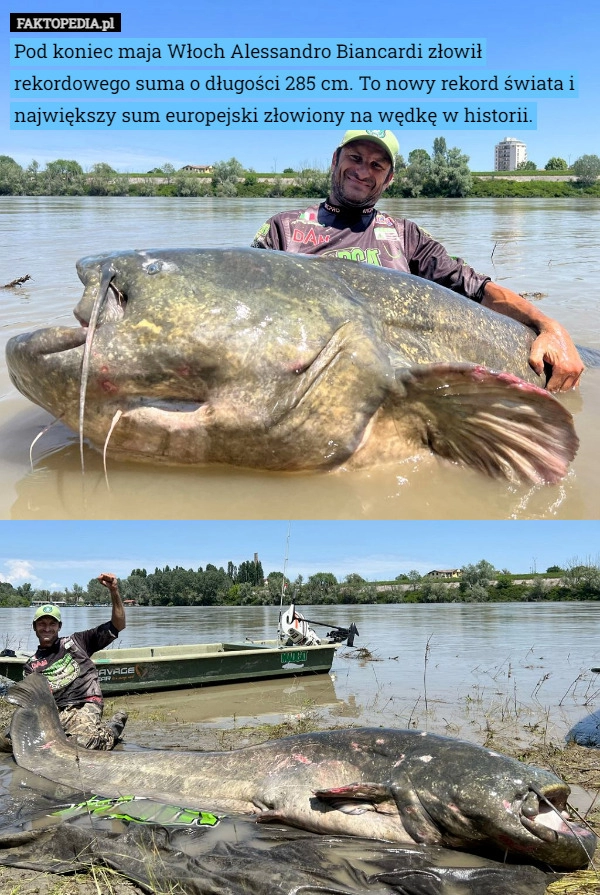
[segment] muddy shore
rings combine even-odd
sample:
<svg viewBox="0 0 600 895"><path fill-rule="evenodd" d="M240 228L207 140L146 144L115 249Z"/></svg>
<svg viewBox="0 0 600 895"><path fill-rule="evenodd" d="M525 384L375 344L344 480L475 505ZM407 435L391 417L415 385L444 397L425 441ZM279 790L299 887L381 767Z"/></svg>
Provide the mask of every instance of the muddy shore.
<svg viewBox="0 0 600 895"><path fill-rule="evenodd" d="M199 724L167 722L141 716L130 719L126 729L126 741L143 747L226 751L277 737L324 728L318 713L309 711L298 717L286 719L277 724L248 727L205 727ZM534 730L512 741L509 736L488 737L486 744L529 763L549 768L572 786L576 806L600 838L600 750L540 740ZM0 865L0 894L5 895L99 895L142 895L144 890L112 871L100 867L85 874L60 876ZM548 895L600 895L600 877L594 869L566 875L547 889ZM0 732L9 725L14 707L0 697Z"/></svg>

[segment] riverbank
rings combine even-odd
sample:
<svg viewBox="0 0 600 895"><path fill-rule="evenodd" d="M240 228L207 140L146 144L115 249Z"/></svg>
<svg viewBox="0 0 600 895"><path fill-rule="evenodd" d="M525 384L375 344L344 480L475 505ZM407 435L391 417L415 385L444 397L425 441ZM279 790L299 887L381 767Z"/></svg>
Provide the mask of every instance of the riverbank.
<svg viewBox="0 0 600 895"><path fill-rule="evenodd" d="M531 764L549 768L573 788L572 803L600 838L600 749L591 749L572 744L566 745L548 736L543 713L522 726L522 735L515 738L512 724L505 726L489 718L487 728L481 727L480 743ZM174 721L156 715L149 704L145 710L136 709L126 727L126 741L144 748L194 749L201 751L226 751L288 735L325 729L324 718L319 710L309 708L271 723L259 723L249 726L235 726L235 719L218 727ZM18 868L0 866L0 892L12 895L136 895L143 895L144 890L106 867L95 867L87 873L66 877ZM591 870L566 875L547 889L547 895L598 895L600 888L597 871ZM0 698L0 731L9 723L14 708L5 700ZM464 722L473 721L468 708L461 704L455 709L465 715ZM351 726L361 726L361 717L353 719ZM107 714L114 709L114 701L108 701ZM176 694L172 703L178 703Z"/></svg>

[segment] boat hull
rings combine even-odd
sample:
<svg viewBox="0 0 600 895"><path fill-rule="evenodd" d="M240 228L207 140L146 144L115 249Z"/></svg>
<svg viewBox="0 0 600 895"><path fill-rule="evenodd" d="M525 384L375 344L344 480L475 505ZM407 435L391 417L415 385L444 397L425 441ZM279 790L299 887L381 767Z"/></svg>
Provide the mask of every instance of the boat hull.
<svg viewBox="0 0 600 895"><path fill-rule="evenodd" d="M165 690L279 677L326 673L330 671L336 647L335 643L310 646L278 646L276 641L265 641L260 643L221 643L112 649L97 652L92 658L98 668L100 684L104 695ZM23 679L22 669L27 657L0 657L0 674L16 682Z"/></svg>

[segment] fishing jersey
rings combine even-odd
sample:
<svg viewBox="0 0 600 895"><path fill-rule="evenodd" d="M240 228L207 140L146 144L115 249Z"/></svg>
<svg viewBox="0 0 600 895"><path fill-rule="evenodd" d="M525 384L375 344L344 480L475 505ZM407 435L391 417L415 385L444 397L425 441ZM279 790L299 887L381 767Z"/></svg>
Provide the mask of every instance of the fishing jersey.
<svg viewBox="0 0 600 895"><path fill-rule="evenodd" d="M56 703L59 710L69 706L79 707L90 701L103 707L103 699L98 677L98 671L90 657L97 651L105 648L118 637L118 632L109 621L97 627L60 638L48 649L39 648L24 666L24 677L34 672L43 674L49 683Z"/></svg>
<svg viewBox="0 0 600 895"><path fill-rule="evenodd" d="M274 249L289 252L352 260L411 273L437 283L478 302L482 300L485 286L492 278L477 273L461 259L450 256L444 247L413 222L405 219L397 219L374 208L365 208L359 216L348 216L342 209L325 201L301 211L285 211L272 216L255 235L252 247Z"/></svg>

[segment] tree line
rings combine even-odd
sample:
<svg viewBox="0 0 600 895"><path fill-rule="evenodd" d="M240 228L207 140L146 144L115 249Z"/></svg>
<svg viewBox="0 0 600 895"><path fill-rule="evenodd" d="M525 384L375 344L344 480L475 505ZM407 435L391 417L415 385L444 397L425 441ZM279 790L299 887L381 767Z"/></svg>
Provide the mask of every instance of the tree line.
<svg viewBox="0 0 600 895"><path fill-rule="evenodd" d="M0 195L51 195L215 197L269 198L324 197L329 192L330 171L311 167L296 171L287 167L281 175L271 175L266 183L253 169L247 169L235 158L215 163L209 178L175 168L168 162L140 177L118 172L105 162L94 164L87 173L76 160L59 159L48 163L42 168L35 160L24 168L8 155L0 155ZM576 177L576 181L560 182L534 181L516 182L499 175L485 180L472 174L468 164L470 158L457 147L448 148L444 137L434 138L432 151L417 149L411 151L407 159L397 156L395 181L384 195L398 198L439 197L457 198L462 197L549 195L556 196L600 195L600 157L590 154L581 156L569 167L563 158L551 157L543 168L550 173L569 173ZM529 161L519 166L526 171L538 170L536 163Z"/></svg>
<svg viewBox="0 0 600 895"><path fill-rule="evenodd" d="M227 569L210 564L196 570L165 566L152 572L138 568L119 581L122 597L143 606L186 606L279 605L280 601L310 605L418 603L600 600L600 566L574 559L567 568L552 566L543 574L515 575L506 570L499 571L486 560L462 567L457 578L442 580L412 570L386 582L368 581L358 573L351 573L340 582L332 572L317 572L305 580L301 574L292 582L280 571L270 572L266 578L259 560L247 560L237 566L229 561ZM63 601L70 605L106 604L109 600L106 589L93 577L85 588L77 583L61 592L38 589L27 583L14 587L10 582L0 582L0 607L27 607L34 601Z"/></svg>

